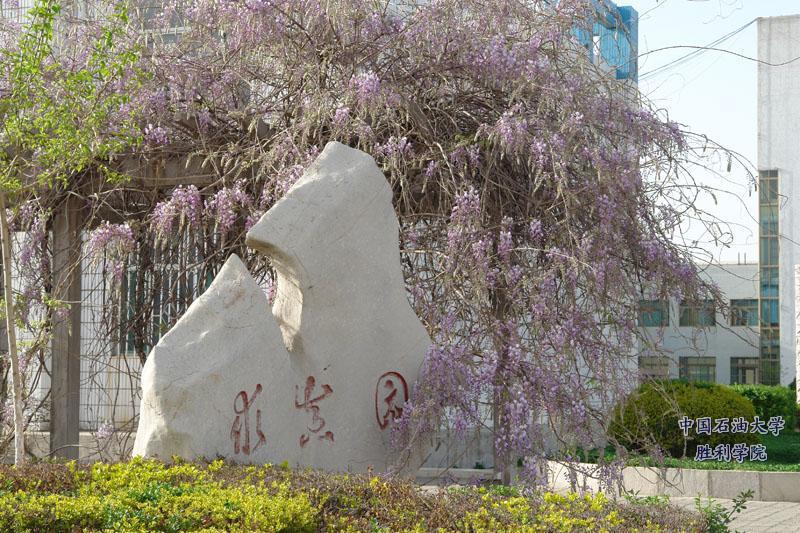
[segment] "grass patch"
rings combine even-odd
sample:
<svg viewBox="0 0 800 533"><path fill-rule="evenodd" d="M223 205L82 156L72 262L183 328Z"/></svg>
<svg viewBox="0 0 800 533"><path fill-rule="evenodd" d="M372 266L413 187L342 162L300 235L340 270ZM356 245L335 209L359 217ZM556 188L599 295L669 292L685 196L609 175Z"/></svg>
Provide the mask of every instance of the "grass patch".
<svg viewBox="0 0 800 533"><path fill-rule="evenodd" d="M736 462L704 461L695 461L691 458L678 459L672 458L665 458L665 467L682 468L725 470L773 471L780 472L800 472L800 433L786 432L778 436L768 435L761 435L761 443L767 447L767 461L745 461L741 463ZM632 466L655 466L655 462L648 457L640 457L632 458L628 463Z"/></svg>
<svg viewBox="0 0 800 533"><path fill-rule="evenodd" d="M514 487L468 487L431 494L420 490L414 483L364 475L331 474L312 470L296 471L282 466L246 466L226 464L222 462L165 464L155 461L136 459L125 463L85 465L44 463L19 468L0 464L0 530L5 531L272 531L528 531L532 532L635 531L703 531L709 523L704 516L660 503L610 501L605 496L562 495L544 492L524 494Z"/></svg>
<svg viewBox="0 0 800 533"><path fill-rule="evenodd" d="M777 436L765 435L760 436L761 444L765 445L767 450L767 461L722 462L718 461L695 461L691 458L665 458L663 466L674 468L682 468L724 470L774 471L779 472L800 472L800 432L786 431ZM627 462L627 466L645 466L649 467L660 466L657 462L648 456L640 455L632 455ZM588 452L578 451L578 458L582 461L590 463L597 463L602 450L594 449ZM616 455L613 448L609 447L602 451L606 461L614 459Z"/></svg>

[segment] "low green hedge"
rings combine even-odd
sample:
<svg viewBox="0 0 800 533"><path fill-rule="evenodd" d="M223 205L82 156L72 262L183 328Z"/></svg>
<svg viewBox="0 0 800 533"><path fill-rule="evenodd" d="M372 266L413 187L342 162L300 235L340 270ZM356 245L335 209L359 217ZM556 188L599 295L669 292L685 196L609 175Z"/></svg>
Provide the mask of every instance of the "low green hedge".
<svg viewBox="0 0 800 533"><path fill-rule="evenodd" d="M679 428L678 421L684 416L694 420L701 417L734 419L743 416L749 423L756 414L753 404L747 399L726 386L699 382L689 383L682 380L645 382L625 400L616 407L608 430L609 437L616 443L631 451L648 452L656 445L665 453L675 458L686 456L693 458L698 444L710 444L712 448L718 444L734 444L739 443L756 444L760 441L756 433L723 433L715 432L710 435L697 435L694 427L689 430L688 436L684 437L683 431Z"/></svg>
<svg viewBox="0 0 800 533"><path fill-rule="evenodd" d="M295 471L285 467L232 465L221 462L166 465L156 461L136 459L126 463L85 465L66 464L36 464L18 468L0 464L0 531L68 532L73 531L267 531L274 532L335 531L461 531L484 532L504 531L613 532L646 531L704 531L708 521L698 514L665 505L631 504L611 501L601 494L591 495L540 493L524 495L517 488L504 486L468 487L434 493L423 492L413 483L366 475L332 474L310 470Z"/></svg>
<svg viewBox="0 0 800 533"><path fill-rule="evenodd" d="M758 416L763 420L767 420L772 417L782 416L786 423L785 430L792 430L795 426L796 408L797 410L796 397L796 391L783 386L751 385L732 385L731 388L741 395L749 399L752 403Z"/></svg>
<svg viewBox="0 0 800 533"><path fill-rule="evenodd" d="M88 471L71 469L75 476L75 489L66 493L50 492L46 490L7 490L0 492L0 531L63 531L88 530L145 531L186 531L204 528L242 528L253 531L257 530L310 532L315 530L318 512L306 494L293 494L287 483L276 480L270 483L229 487L211 480L209 475L223 464L211 465L211 471L202 470L191 464L182 464L168 468L158 462L137 460L127 464L96 464ZM10 489L14 482L7 477L4 484Z"/></svg>

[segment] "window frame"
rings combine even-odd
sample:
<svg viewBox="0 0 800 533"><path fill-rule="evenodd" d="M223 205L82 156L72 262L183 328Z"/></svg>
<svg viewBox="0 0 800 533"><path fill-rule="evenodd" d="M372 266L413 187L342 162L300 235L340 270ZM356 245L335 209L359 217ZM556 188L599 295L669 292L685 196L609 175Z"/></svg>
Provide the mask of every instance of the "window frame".
<svg viewBox="0 0 800 533"><path fill-rule="evenodd" d="M671 358L667 356L647 355L639 355L637 363L637 369L639 373L639 378L641 382L649 379L669 379L671 368Z"/></svg>
<svg viewBox="0 0 800 533"><path fill-rule="evenodd" d="M758 357L730 357L730 384L761 384L761 359ZM746 378L742 382L738 379L740 373L749 371L750 370L754 371L754 378L752 382L748 382Z"/></svg>
<svg viewBox="0 0 800 533"><path fill-rule="evenodd" d="M639 299L637 321L639 327L664 327L669 326L670 314L669 301L660 299ZM659 314L658 320L651 320Z"/></svg>
<svg viewBox="0 0 800 533"><path fill-rule="evenodd" d="M679 378L692 382L702 381L700 382L716 383L716 368L717 358L714 356L681 356L679 359ZM709 379L698 378L693 376L691 371L698 368L703 368L710 369L709 375Z"/></svg>
<svg viewBox="0 0 800 533"><path fill-rule="evenodd" d="M700 302L691 302L681 301L679 309L679 327L712 327L717 325L716 318L716 307L714 301L707 299ZM701 317L706 317L705 322Z"/></svg>
<svg viewBox="0 0 800 533"><path fill-rule="evenodd" d="M744 299L730 299L730 310L729 325L733 327L759 327L759 298L746 298Z"/></svg>

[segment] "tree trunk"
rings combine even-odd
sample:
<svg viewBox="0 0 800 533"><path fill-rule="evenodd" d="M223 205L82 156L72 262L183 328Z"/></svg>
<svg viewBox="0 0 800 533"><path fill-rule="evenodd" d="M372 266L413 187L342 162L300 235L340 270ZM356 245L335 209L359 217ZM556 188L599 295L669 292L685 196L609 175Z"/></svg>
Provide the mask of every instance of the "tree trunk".
<svg viewBox="0 0 800 533"><path fill-rule="evenodd" d="M509 384L496 377L494 382L495 388L493 403L493 433L495 440L498 433L503 429L503 425L507 424L502 418L502 414L509 401ZM510 485L514 481L516 466L515 460L507 454L499 454L495 441L493 457L495 473L500 473L500 480L503 485ZM506 291L504 287L494 288L491 294L495 319L499 323L504 323L508 313L508 300ZM494 340L494 347L498 354L498 371L505 370L507 357L505 352L508 344L507 336L497 331Z"/></svg>
<svg viewBox="0 0 800 533"><path fill-rule="evenodd" d="M15 330L14 298L12 284L12 267L10 234L6 212L6 200L5 193L0 190L0 236L2 243L4 297L6 304L6 319L8 343L8 353L11 364L12 378L12 398L14 409L14 427L15 465L22 465L25 461L25 457L22 379L20 369Z"/></svg>

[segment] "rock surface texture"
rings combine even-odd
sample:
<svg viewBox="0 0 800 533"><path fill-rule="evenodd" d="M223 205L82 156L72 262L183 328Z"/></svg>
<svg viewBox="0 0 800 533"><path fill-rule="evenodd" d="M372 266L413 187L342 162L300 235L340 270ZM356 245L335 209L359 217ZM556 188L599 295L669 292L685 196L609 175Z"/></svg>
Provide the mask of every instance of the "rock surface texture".
<svg viewBox="0 0 800 533"><path fill-rule="evenodd" d="M409 471L420 465L419 447L400 458L388 448L391 423L399 416L415 382L430 339L407 301L398 248L398 222L391 203L391 189L370 155L337 143L329 143L303 176L247 234L247 245L271 258L278 275L277 290L271 314L264 294L239 259L232 255L209 288L153 349L142 372L143 399L133 454L168 458L173 455L189 458L218 456L241 462L272 462L342 471L365 471L370 465L379 471L399 463Z"/></svg>

